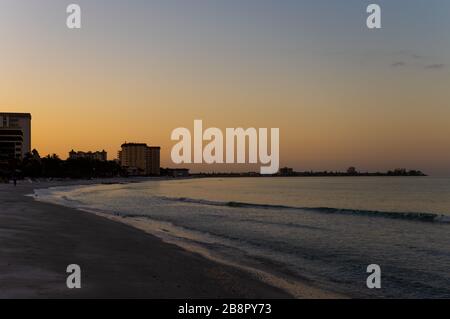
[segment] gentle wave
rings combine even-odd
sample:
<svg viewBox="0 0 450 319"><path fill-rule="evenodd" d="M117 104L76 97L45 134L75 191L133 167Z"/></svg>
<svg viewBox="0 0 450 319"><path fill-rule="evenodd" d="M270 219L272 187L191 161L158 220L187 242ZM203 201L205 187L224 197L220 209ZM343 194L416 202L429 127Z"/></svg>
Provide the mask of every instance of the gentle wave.
<svg viewBox="0 0 450 319"><path fill-rule="evenodd" d="M363 216L398 219L425 222L446 223L450 223L450 216L433 213L405 212L396 212L374 211L369 210L347 209L324 207L318 207L314 208L308 207L300 207L280 205L276 205L252 203L238 202L233 201L225 202L191 198L181 197L173 197L160 196L156 197L163 200L205 205L226 207L247 208L269 209L292 210L299 210L308 211L326 214L356 215Z"/></svg>

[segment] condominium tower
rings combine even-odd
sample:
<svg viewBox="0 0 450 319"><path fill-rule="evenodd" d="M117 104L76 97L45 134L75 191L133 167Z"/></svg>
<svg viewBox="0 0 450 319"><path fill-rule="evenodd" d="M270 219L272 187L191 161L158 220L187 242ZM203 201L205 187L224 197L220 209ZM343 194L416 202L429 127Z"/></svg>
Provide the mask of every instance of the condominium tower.
<svg viewBox="0 0 450 319"><path fill-rule="evenodd" d="M132 175L153 175L160 176L160 147L150 147L144 143L126 143L121 145L121 149L122 148L118 155L121 166L126 169Z"/></svg>
<svg viewBox="0 0 450 319"><path fill-rule="evenodd" d="M0 113L0 161L6 161L14 159L23 159L26 154L31 152L31 114L27 113Z"/></svg>

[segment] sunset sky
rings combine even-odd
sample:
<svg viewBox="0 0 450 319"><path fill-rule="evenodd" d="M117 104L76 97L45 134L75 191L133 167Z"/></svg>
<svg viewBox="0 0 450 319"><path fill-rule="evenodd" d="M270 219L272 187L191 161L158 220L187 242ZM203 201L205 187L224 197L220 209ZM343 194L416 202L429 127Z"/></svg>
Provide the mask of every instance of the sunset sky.
<svg viewBox="0 0 450 319"><path fill-rule="evenodd" d="M162 166L171 166L170 151L175 142L170 141L170 132L177 127L193 128L193 119L202 119L205 127L280 127L281 144L280 163L301 170L344 170L349 166L371 171L403 167L422 170L430 174L450 176L450 1L434 0L382 1L340 0L157 0L69 0L0 0L0 112L30 112L33 116L33 145L41 154L56 153L65 158L70 150L108 150L110 159L114 159L122 142L144 142L162 147ZM366 7L370 2L382 5L382 30L368 30L365 25ZM82 7L82 30L69 30L66 26L66 6L76 2ZM235 169L229 166L200 167L204 171L214 169L224 171Z"/></svg>

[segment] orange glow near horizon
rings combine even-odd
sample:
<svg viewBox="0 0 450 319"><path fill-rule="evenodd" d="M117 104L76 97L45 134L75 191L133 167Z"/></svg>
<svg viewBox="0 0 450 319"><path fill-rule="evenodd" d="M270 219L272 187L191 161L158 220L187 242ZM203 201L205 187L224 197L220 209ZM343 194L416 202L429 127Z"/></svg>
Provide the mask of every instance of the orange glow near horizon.
<svg viewBox="0 0 450 319"><path fill-rule="evenodd" d="M171 147L176 143L169 140L171 131L179 126L193 129L193 119L201 119L206 127L280 128L280 165L293 167L298 170L344 170L350 166L369 171L385 170L400 167L419 169L431 174L450 175L450 89L450 73L448 69L434 70L425 66L435 61L413 61L410 68L393 67L391 63L408 57L395 55L398 50L384 38L372 36L372 42L381 43L385 51L372 48L368 34L354 34L362 43L351 51L329 39L327 30L301 28L285 43L283 38L260 33L247 26L241 40L231 26L208 30L192 21L177 20L181 26L171 28L161 19L161 29L145 25L146 19L138 20L138 10L128 15L128 29L111 26L113 18L106 19L101 8L90 7L86 1L86 9L98 16L96 22L88 21L80 32L73 33L60 26L57 17L51 15L34 29L25 22L0 20L0 35L5 46L0 62L0 112L28 112L32 114L32 146L43 155L55 153L65 159L70 150L107 150L109 159L115 159L122 142L140 142L161 146L161 166L174 166L169 158ZM221 165L193 167L203 171L227 171L250 168ZM335 31L337 37L347 40L344 32ZM437 62L446 63L445 57L436 56ZM208 41L195 36L200 30ZM304 47L296 37L307 43ZM34 14L46 14L43 10Z"/></svg>

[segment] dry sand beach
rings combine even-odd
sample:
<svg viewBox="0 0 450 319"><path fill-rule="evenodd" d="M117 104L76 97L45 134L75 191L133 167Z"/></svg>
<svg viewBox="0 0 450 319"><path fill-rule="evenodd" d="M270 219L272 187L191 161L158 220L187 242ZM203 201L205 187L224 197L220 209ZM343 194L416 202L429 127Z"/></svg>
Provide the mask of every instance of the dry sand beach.
<svg viewBox="0 0 450 319"><path fill-rule="evenodd" d="M32 194L34 189L73 184L98 183L102 181L75 182L47 182L36 184L21 182L15 187L11 184L0 184L0 198L2 205L0 212L0 298L292 298L288 293L264 283L247 272L212 261L173 245L165 243L159 239L136 228L88 213L56 205L38 202L26 194ZM66 267L70 264L77 264L81 266L82 276L82 289L66 289ZM305 291L305 296L311 296L309 292Z"/></svg>

